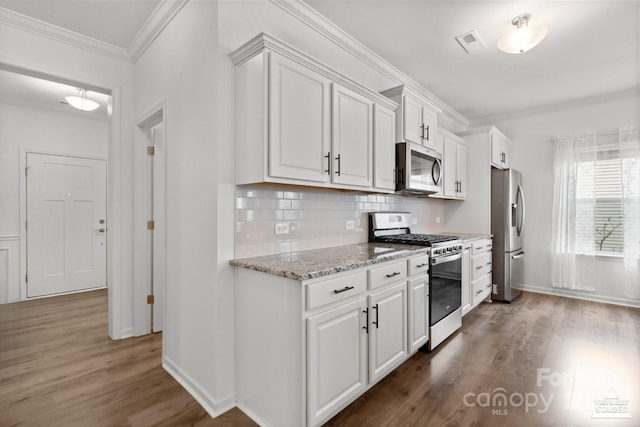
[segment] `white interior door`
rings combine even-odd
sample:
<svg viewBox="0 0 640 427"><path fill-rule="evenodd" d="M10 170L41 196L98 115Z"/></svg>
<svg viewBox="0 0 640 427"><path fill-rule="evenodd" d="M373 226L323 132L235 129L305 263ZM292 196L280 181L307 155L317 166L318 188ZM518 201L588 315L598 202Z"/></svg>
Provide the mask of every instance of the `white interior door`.
<svg viewBox="0 0 640 427"><path fill-rule="evenodd" d="M27 153L27 206L26 210L27 256L27 298L96 288L106 287L106 161L101 160L32 153Z"/></svg>
<svg viewBox="0 0 640 427"><path fill-rule="evenodd" d="M151 244L151 292L154 296L154 303L152 307L152 332L159 332L163 330L163 315L165 280L166 250L165 241L165 184L166 180L164 164L166 155L164 123L152 128L152 134L154 150L154 154L151 158L152 165L151 170L151 215L157 226L150 232Z"/></svg>

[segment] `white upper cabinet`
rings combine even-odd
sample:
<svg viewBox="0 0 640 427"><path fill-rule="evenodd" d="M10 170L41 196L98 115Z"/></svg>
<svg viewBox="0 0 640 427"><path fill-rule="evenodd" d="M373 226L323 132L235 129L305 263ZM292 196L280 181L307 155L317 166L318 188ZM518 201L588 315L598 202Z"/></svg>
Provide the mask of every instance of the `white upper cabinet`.
<svg viewBox="0 0 640 427"><path fill-rule="evenodd" d="M396 103L384 96L369 89L265 34L261 34L230 55L236 67L236 184L275 183L385 192L390 193L396 189L387 182L393 179L393 167L389 169L388 160L374 167L374 151L379 149L382 155L394 159L394 153L385 140L390 131L387 117L381 117L380 144L374 148L374 109L381 107L387 115L395 116ZM373 177L379 173L379 179Z"/></svg>
<svg viewBox="0 0 640 427"><path fill-rule="evenodd" d="M467 192L467 149L463 140L459 137L443 129L439 129L439 137L443 146L443 192L430 196L432 197L452 199L465 199Z"/></svg>
<svg viewBox="0 0 640 427"><path fill-rule="evenodd" d="M333 88L333 150L331 154L333 158L333 170L332 181L339 184L368 187L372 186L373 132L373 112L374 102L346 88L334 83Z"/></svg>
<svg viewBox="0 0 640 427"><path fill-rule="evenodd" d="M374 181L373 186L378 189L394 191L395 189L395 111L376 103L374 111Z"/></svg>
<svg viewBox="0 0 640 427"><path fill-rule="evenodd" d="M423 121L422 106L419 101L412 97L404 95L401 100L402 102L402 137L396 142L413 142L418 144L422 144L422 131Z"/></svg>
<svg viewBox="0 0 640 427"><path fill-rule="evenodd" d="M326 182L330 180L328 161L323 159L331 150L330 118L331 81L323 76L276 54L271 54L269 81L270 88L269 105L270 116L269 137L269 175L274 177L297 179L319 182Z"/></svg>
<svg viewBox="0 0 640 427"><path fill-rule="evenodd" d="M504 169L509 167L509 139L496 128L493 128L490 132L491 158L491 165L497 168Z"/></svg>
<svg viewBox="0 0 640 427"><path fill-rule="evenodd" d="M403 85L381 92L388 97L399 105L396 115L396 142L412 142L436 151L441 152L441 148L437 145L437 118L438 114L441 110L416 92Z"/></svg>

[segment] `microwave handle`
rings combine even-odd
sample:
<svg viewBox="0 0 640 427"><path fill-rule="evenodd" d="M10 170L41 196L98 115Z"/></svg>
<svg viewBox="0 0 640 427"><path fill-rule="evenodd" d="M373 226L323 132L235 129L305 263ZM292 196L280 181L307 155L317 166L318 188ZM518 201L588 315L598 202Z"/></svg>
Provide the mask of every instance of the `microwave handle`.
<svg viewBox="0 0 640 427"><path fill-rule="evenodd" d="M436 158L433 164L431 172L433 181L436 186L440 184L441 176L442 164L440 160Z"/></svg>

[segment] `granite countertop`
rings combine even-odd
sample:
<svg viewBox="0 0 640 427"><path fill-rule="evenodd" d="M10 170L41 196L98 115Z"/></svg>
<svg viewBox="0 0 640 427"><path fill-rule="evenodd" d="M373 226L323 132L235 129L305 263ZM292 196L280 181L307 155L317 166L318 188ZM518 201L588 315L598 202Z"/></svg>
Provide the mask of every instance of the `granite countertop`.
<svg viewBox="0 0 640 427"><path fill-rule="evenodd" d="M430 252L430 248L417 246L393 244L373 243L362 243L326 248L292 252L280 254L230 260L231 265L245 268L297 280L308 280L344 271L352 270L366 266L420 254L426 254Z"/></svg>

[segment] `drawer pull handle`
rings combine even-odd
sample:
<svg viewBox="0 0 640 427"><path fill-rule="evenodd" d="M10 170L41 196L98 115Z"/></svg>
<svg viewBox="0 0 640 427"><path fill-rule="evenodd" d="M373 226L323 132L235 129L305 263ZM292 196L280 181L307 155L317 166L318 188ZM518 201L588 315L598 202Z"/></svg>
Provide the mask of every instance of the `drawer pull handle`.
<svg viewBox="0 0 640 427"><path fill-rule="evenodd" d="M483 266L478 266L477 265L476 270L479 270L483 268Z"/></svg>
<svg viewBox="0 0 640 427"><path fill-rule="evenodd" d="M369 313L368 309L367 309L363 310L363 313L365 313L366 317L366 319L365 326L363 326L363 330L364 328L367 334L368 333L369 317Z"/></svg>
<svg viewBox="0 0 640 427"><path fill-rule="evenodd" d="M354 286L347 286L343 288L338 290L334 290L334 293L337 294L353 289L354 289Z"/></svg>
<svg viewBox="0 0 640 427"><path fill-rule="evenodd" d="M479 250L477 251L484 249L484 246L478 246L480 247L476 247L475 250Z"/></svg>
<svg viewBox="0 0 640 427"><path fill-rule="evenodd" d="M492 262L488 262L487 261L486 266L488 266L492 265Z"/></svg>
<svg viewBox="0 0 640 427"><path fill-rule="evenodd" d="M476 290L476 295L477 295L483 292L483 290L478 290L477 292Z"/></svg>
<svg viewBox="0 0 640 427"><path fill-rule="evenodd" d="M376 329L380 328L379 327L379 309L378 304L375 304L372 308L376 310L376 321L371 323L375 324L373 325L376 325Z"/></svg>
<svg viewBox="0 0 640 427"><path fill-rule="evenodd" d="M420 268L428 266L428 263L424 263L417 265L416 268Z"/></svg>
<svg viewBox="0 0 640 427"><path fill-rule="evenodd" d="M396 272L389 274L385 275L386 278L391 278L397 276L401 274L401 272Z"/></svg>

